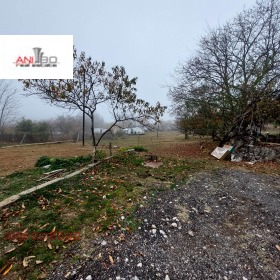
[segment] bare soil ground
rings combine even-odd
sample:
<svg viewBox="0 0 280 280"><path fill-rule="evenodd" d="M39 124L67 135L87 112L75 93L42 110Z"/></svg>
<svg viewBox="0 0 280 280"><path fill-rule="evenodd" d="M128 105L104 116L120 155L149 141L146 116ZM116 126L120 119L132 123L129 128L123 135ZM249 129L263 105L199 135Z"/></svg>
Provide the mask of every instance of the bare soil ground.
<svg viewBox="0 0 280 280"><path fill-rule="evenodd" d="M44 155L51 157L72 157L86 155L90 154L92 150L89 145L82 147L81 143L61 143L59 144L37 145L31 145L17 147L1 148L0 151L0 176L4 176L12 173L17 171L21 171L30 168L34 167L34 165L38 159L40 157Z"/></svg>
<svg viewBox="0 0 280 280"><path fill-rule="evenodd" d="M0 176L5 176L9 174L34 167L35 162L42 156L57 157L70 157L90 155L92 151L92 147L88 142L84 147L79 143L59 143L61 144L37 145L30 145L18 147L4 148L0 148ZM156 154L159 158L164 157L172 157L185 159L189 159L193 158L210 160L210 163L216 164L217 160L213 158L210 154L217 144L209 140L197 139L184 141L181 135L180 139L177 134L168 133L159 139L155 138L152 142L148 135L142 136L140 144L148 148L150 154ZM271 162L259 163L253 165L249 165L245 163L236 163L226 162L225 164L229 167L235 167L268 173L280 174L279 164ZM137 145L138 140L138 136L133 136L115 141L118 147L124 146ZM108 141L103 144L102 148L109 152L107 147L105 147ZM113 154L117 151L113 150Z"/></svg>
<svg viewBox="0 0 280 280"><path fill-rule="evenodd" d="M18 147L0 148L0 176L5 176L14 172L34 167L35 164L39 157L43 156L56 157L73 157L91 154L92 150L91 145L87 143L84 147L79 143L62 143L58 144L38 145L25 145ZM194 142L176 143L176 139L172 138L175 141L167 143L161 139L153 145L144 138L146 140L142 143L149 148L150 153L155 153L160 156L191 157L209 157L209 153L215 145L214 143L209 143L204 141ZM137 136L132 136L122 141L123 146L129 146L130 143L137 144Z"/></svg>
<svg viewBox="0 0 280 280"><path fill-rule="evenodd" d="M236 170L220 170L209 172L203 172L194 176L187 184L179 185L176 189L161 193L148 198L149 202L147 206L140 207L134 215L142 221L139 230L131 234L120 232L93 240L91 244L87 244L87 251L92 250L91 255L86 255L82 247L74 247L67 251L64 262L59 265L53 273L49 274L48 279L84 279L127 279L131 280L158 279L225 279L255 279L276 280L280 278L280 177ZM81 255L85 259L73 264L68 262L68 256Z"/></svg>

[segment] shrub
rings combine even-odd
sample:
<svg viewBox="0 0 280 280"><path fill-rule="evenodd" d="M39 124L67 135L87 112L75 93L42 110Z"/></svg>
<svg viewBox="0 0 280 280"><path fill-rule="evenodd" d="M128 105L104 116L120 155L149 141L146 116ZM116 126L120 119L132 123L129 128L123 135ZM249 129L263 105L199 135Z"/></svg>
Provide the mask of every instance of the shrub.
<svg viewBox="0 0 280 280"><path fill-rule="evenodd" d="M105 151L103 150L97 150L95 155L95 159L97 160L101 160L107 157L107 155Z"/></svg>
<svg viewBox="0 0 280 280"><path fill-rule="evenodd" d="M120 148L120 150L118 151L123 152L130 152L132 150L136 152L148 152L148 150L142 146L134 146L130 147L126 147Z"/></svg>
<svg viewBox="0 0 280 280"><path fill-rule="evenodd" d="M148 150L142 146L133 146L132 149L133 149L137 152L148 152Z"/></svg>
<svg viewBox="0 0 280 280"><path fill-rule="evenodd" d="M38 159L35 165L37 167L42 167L46 165L51 165L51 169L58 169L63 168L74 167L78 166L82 164L88 163L92 161L92 156L90 155L88 156L81 156L73 158L50 158L46 156L43 156Z"/></svg>
<svg viewBox="0 0 280 280"><path fill-rule="evenodd" d="M35 167L43 167L43 166L51 164L51 158L50 158L47 156L41 156L37 161L35 164Z"/></svg>

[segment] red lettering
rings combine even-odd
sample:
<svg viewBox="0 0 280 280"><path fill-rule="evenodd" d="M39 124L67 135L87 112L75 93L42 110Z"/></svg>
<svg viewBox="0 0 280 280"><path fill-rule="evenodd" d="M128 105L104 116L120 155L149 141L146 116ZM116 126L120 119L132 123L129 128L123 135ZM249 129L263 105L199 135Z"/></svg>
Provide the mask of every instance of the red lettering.
<svg viewBox="0 0 280 280"><path fill-rule="evenodd" d="M15 63L18 64L33 64L34 62L34 57L30 56L32 57L28 57L24 56L23 58L20 56L19 56L16 61Z"/></svg>

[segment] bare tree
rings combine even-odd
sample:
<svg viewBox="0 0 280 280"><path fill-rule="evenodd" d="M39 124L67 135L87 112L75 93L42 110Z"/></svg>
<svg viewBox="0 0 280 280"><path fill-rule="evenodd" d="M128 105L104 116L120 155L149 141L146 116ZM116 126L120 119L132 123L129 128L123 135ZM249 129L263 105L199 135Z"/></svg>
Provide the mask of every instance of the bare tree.
<svg viewBox="0 0 280 280"><path fill-rule="evenodd" d="M169 94L173 102L173 113L180 118L195 118L199 115L214 120L215 136L220 139L220 146L231 139L240 138L245 138L264 122L267 115L261 104L268 101L272 104L279 103L280 69L280 0L263 0L257 2L256 6L239 14L235 18L219 28L209 30L208 34L201 39L196 55L177 67L176 74L176 85L170 88ZM202 114L205 101L210 109L206 115ZM278 118L277 113L273 116ZM176 115L179 110L180 114Z"/></svg>
<svg viewBox="0 0 280 280"><path fill-rule="evenodd" d="M16 96L16 89L14 89L10 83L4 80L0 80L0 135L4 133L5 128L10 124L14 122L18 113L19 104L17 99Z"/></svg>
<svg viewBox="0 0 280 280"><path fill-rule="evenodd" d="M77 109L85 113L91 119L91 128L92 142L94 150L93 154L95 155L96 148L100 142L103 136L115 126L120 125L125 121L136 121L145 126L150 126L152 121L158 123L166 108L157 103L155 106L151 106L149 103L137 98L136 93L136 84L137 78L130 79L126 73L124 67L116 66L109 71L105 69L105 62L92 61L91 57L86 57L84 52L78 54L74 48L74 71L72 80L22 80L25 90L30 94L34 94L39 95L42 99L61 107L71 109ZM100 137L96 138L94 131L96 126L95 119L96 110L102 105L110 112L113 120Z"/></svg>

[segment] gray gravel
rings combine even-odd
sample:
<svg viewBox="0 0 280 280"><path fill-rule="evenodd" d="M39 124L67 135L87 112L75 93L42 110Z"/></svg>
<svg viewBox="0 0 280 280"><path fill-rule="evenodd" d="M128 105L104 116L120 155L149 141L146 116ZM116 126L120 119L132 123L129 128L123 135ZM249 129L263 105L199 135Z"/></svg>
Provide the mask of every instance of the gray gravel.
<svg viewBox="0 0 280 280"><path fill-rule="evenodd" d="M176 189L164 192L160 192L154 197L150 199L149 205L138 209L134 215L142 221L138 231L130 234L119 233L92 241L93 253L85 259L73 264L67 263L67 258L49 275L47 279L107 279L140 279L161 279L165 280L180 279L276 279L280 279L280 176L264 175L235 170L219 170L209 173L200 173L196 175L185 185L179 185ZM79 247L73 247L68 254L82 253Z"/></svg>

